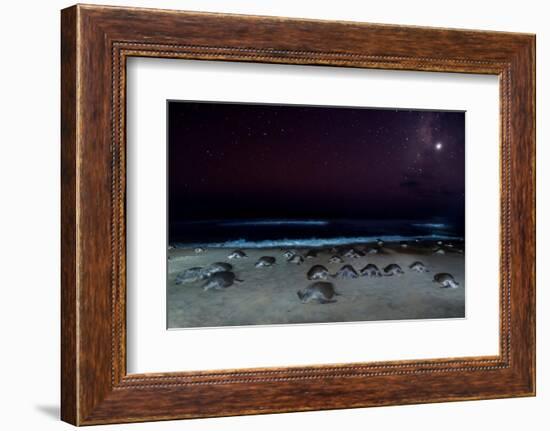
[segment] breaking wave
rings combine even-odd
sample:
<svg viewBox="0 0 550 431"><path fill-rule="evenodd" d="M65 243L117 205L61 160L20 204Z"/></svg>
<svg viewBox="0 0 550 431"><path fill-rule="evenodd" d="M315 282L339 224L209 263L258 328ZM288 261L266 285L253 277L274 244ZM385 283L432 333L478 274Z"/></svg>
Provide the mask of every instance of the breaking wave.
<svg viewBox="0 0 550 431"><path fill-rule="evenodd" d="M178 242L171 244L176 248L186 248L200 246L210 248L264 248L287 247L317 247L336 246L352 244L358 244L373 243L380 239L386 242L413 241L459 240L461 237L432 234L411 237L398 235L367 236L351 237L321 238L299 239L292 239L288 238L272 240L259 240L255 241L244 239L229 240L221 242L202 243L182 243Z"/></svg>

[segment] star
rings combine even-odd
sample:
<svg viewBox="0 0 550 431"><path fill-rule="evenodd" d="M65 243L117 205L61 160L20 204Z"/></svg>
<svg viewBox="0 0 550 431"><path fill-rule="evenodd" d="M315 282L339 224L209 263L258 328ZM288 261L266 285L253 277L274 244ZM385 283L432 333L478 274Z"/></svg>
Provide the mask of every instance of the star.
<svg viewBox="0 0 550 431"><path fill-rule="evenodd" d="M436 142L435 149L437 150L441 150L443 146L442 143L438 142L437 144Z"/></svg>

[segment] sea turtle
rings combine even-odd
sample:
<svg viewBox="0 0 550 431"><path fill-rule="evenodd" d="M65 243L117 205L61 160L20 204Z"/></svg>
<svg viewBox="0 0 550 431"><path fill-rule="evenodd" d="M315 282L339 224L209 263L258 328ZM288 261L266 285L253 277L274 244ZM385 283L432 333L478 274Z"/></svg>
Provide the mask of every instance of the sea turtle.
<svg viewBox="0 0 550 431"><path fill-rule="evenodd" d="M434 275L434 277L433 282L438 283L439 283L441 288L458 288L459 283L457 282L451 274L447 273L439 273Z"/></svg>
<svg viewBox="0 0 550 431"><path fill-rule="evenodd" d="M300 265L301 264L304 262L304 258L301 255L297 254L293 254L287 261L290 263L292 263Z"/></svg>
<svg viewBox="0 0 550 431"><path fill-rule="evenodd" d="M359 276L356 270L350 265L343 265L333 276L333 277L338 278L356 278Z"/></svg>
<svg viewBox="0 0 550 431"><path fill-rule="evenodd" d="M423 263L419 261L416 261L409 265L409 268L413 270L414 271L421 273L425 272L429 272L429 271Z"/></svg>
<svg viewBox="0 0 550 431"><path fill-rule="evenodd" d="M355 248L351 248L345 252L344 255L345 257L352 258L358 258L365 255L364 254L364 253L360 251Z"/></svg>
<svg viewBox="0 0 550 431"><path fill-rule="evenodd" d="M398 264L388 264L383 270L385 276L399 275L404 274L404 272Z"/></svg>
<svg viewBox="0 0 550 431"><path fill-rule="evenodd" d="M179 285L180 284L185 284L194 282L199 280L203 280L208 277L204 273L204 269L201 267L192 267L181 272L176 275L175 284Z"/></svg>
<svg viewBox="0 0 550 431"><path fill-rule="evenodd" d="M255 264L255 267L259 268L260 267L268 267L272 266L277 263L276 262L276 258L271 256L261 256Z"/></svg>
<svg viewBox="0 0 550 431"><path fill-rule="evenodd" d="M360 270L360 274L363 276L374 277L379 277L383 276L379 268L374 264L367 264L365 267Z"/></svg>
<svg viewBox="0 0 550 431"><path fill-rule="evenodd" d="M306 255L305 253L305 258L308 259L312 259L317 257L318 255L318 251L316 250L310 249L312 250L307 251Z"/></svg>
<svg viewBox="0 0 550 431"><path fill-rule="evenodd" d="M332 303L336 302L335 296L340 295L335 291L333 283L328 282L318 281L311 284L304 289L297 292L298 297L302 303L317 302L321 304Z"/></svg>
<svg viewBox="0 0 550 431"><path fill-rule="evenodd" d="M203 269L203 274L207 276L208 277L215 273L225 271L230 271L234 268L231 264L224 262L216 262L209 265Z"/></svg>
<svg viewBox="0 0 550 431"><path fill-rule="evenodd" d="M313 265L315 266L311 267L307 273L307 278L310 280L324 280L328 279L329 275L329 272L327 268L321 265Z"/></svg>
<svg viewBox="0 0 550 431"><path fill-rule="evenodd" d="M228 255L228 259L237 259L246 258L247 256L245 252L241 250L234 250L233 252Z"/></svg>
<svg viewBox="0 0 550 431"><path fill-rule="evenodd" d="M242 282L242 280L237 279L234 273L230 271L221 271L223 272L218 272L212 275L208 280L203 286L204 291L211 290L220 290L232 286L236 282Z"/></svg>

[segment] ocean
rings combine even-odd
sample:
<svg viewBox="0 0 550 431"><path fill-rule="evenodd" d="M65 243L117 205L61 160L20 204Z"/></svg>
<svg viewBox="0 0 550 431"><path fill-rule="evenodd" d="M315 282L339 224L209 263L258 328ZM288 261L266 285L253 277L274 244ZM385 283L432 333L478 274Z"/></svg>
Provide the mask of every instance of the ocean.
<svg viewBox="0 0 550 431"><path fill-rule="evenodd" d="M195 222L174 222L169 225L169 242L172 246L184 248L188 247L205 246L211 248L258 248L281 247L318 247L373 242L379 239L387 242L421 240L462 240L464 236L464 226L441 220L425 221L403 220L283 220L256 219L252 220L214 220Z"/></svg>

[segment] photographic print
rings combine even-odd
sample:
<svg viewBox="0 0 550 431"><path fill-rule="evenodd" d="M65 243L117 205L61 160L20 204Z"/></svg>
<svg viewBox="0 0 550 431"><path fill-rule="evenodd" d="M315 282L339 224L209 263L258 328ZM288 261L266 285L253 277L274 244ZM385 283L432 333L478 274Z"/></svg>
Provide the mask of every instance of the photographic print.
<svg viewBox="0 0 550 431"><path fill-rule="evenodd" d="M187 101L167 101L168 188L167 279L167 327L172 329L183 328L333 323L395 320L465 318L465 112L459 111L424 110L359 107L287 105Z"/></svg>

